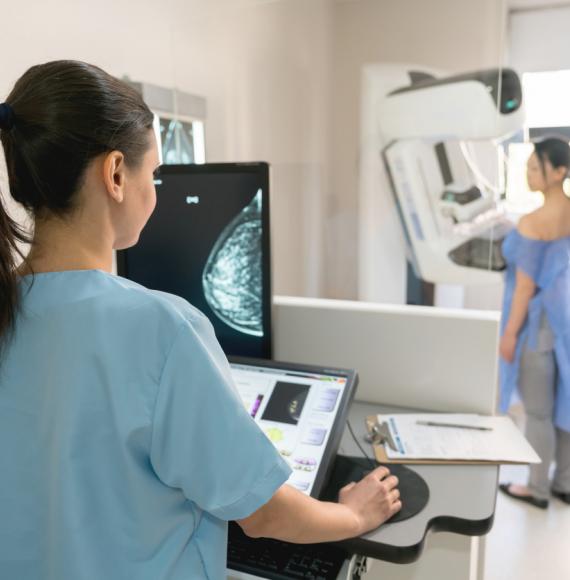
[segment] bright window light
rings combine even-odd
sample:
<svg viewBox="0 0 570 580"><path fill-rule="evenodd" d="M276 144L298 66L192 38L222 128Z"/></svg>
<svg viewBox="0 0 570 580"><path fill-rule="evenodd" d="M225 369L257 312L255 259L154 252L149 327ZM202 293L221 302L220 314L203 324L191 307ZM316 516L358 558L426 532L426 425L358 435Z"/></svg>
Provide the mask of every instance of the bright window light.
<svg viewBox="0 0 570 580"><path fill-rule="evenodd" d="M570 70L527 73L522 74L523 97L526 115L526 129L546 129L550 127L570 127ZM543 195L529 191L526 179L526 167L527 161L533 150L532 143L512 143L508 145L507 158L507 185L506 192L507 210L517 214L527 213L540 206L543 202Z"/></svg>
<svg viewBox="0 0 570 580"><path fill-rule="evenodd" d="M542 196L538 193L529 191L526 176L526 169L527 161L533 150L533 145L530 143L512 143L508 145L507 186L506 191L507 211L522 214L532 211L541 205L543 201Z"/></svg>
<svg viewBox="0 0 570 580"><path fill-rule="evenodd" d="M526 127L565 127L570 126L570 70L527 73L522 74L522 80L526 117Z"/></svg>

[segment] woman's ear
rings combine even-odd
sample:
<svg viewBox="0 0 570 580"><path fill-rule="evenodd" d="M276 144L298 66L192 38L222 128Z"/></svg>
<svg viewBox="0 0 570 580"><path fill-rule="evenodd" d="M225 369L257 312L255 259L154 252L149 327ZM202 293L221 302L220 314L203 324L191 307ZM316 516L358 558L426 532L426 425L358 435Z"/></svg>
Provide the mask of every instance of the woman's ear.
<svg viewBox="0 0 570 580"><path fill-rule="evenodd" d="M563 182L566 177L567 177L568 173L568 168L563 166L562 166L557 167L552 169L552 174L557 183L558 181Z"/></svg>
<svg viewBox="0 0 570 580"><path fill-rule="evenodd" d="M116 151L112 151L106 155L103 161L103 180L108 193L117 203L122 203L124 198L125 176L125 162L123 153Z"/></svg>
<svg viewBox="0 0 570 580"><path fill-rule="evenodd" d="M569 172L569 168L562 166L561 166L556 169L557 173L557 179L558 179L563 182L568 176Z"/></svg>

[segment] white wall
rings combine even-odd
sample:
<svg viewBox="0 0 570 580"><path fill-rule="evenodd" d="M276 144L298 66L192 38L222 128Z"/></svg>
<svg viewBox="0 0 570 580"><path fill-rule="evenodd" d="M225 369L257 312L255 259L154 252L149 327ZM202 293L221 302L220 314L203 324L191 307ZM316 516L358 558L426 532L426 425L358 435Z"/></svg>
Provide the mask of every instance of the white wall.
<svg viewBox="0 0 570 580"><path fill-rule="evenodd" d="M326 0L271 2L259 0L138 0L100 0L96 2L85 0L36 0L9 4L9 27L5 21L0 39L0 52L3 56L0 77L0 97L4 97L18 77L31 65L53 59L66 58L84 60L98 65L117 76L128 75L131 79L175 87L206 97L208 105L206 128L207 161L268 160L273 166L273 212L274 286L278 294L316 295L322 290L321 269L322 250L321 203L328 177L325 169L328 115L328 85L332 5ZM5 199L6 184L0 180Z"/></svg>
<svg viewBox="0 0 570 580"><path fill-rule="evenodd" d="M553 6L531 9L521 9L513 11L509 18L509 64L521 72L548 71L570 69L570 36L568 32L570 25L570 5L564 6Z"/></svg>
<svg viewBox="0 0 570 580"><path fill-rule="evenodd" d="M361 71L363 64L382 62L406 62L456 72L496 66L502 62L505 4L500 0L360 0L335 3L333 29L332 143L331 193L327 200L327 236L325 241L327 270L326 275L326 288L330 297L353 298L357 296L357 273L359 125ZM402 256L394 256L394 272L399 272ZM387 190L378 195L392 195Z"/></svg>

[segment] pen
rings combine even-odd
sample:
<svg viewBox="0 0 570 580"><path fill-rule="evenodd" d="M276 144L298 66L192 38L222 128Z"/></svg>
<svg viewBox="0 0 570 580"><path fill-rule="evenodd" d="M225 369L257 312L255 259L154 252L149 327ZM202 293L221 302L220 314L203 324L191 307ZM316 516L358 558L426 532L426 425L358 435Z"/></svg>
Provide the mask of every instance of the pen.
<svg viewBox="0 0 570 580"><path fill-rule="evenodd" d="M417 421L416 424L420 425L442 427L446 427L466 429L485 431L492 431L493 429L489 427L476 426L470 425L456 424L448 423L444 423L429 421Z"/></svg>

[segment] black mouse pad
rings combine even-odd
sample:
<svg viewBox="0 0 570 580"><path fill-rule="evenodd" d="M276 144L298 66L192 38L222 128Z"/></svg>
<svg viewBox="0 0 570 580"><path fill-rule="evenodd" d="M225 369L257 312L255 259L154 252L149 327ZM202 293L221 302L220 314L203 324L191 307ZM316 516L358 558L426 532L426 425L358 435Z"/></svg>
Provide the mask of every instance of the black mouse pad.
<svg viewBox="0 0 570 580"><path fill-rule="evenodd" d="M385 464L392 474L399 478L398 488L401 495L402 509L387 521L391 523L395 523L409 519L420 512L427 505L429 498L429 488L426 482L413 470L405 466L397 464ZM350 482L356 482L373 470L370 459L338 455L335 460L330 477L319 499L326 501L338 501L338 491ZM382 465L375 462L376 467Z"/></svg>

